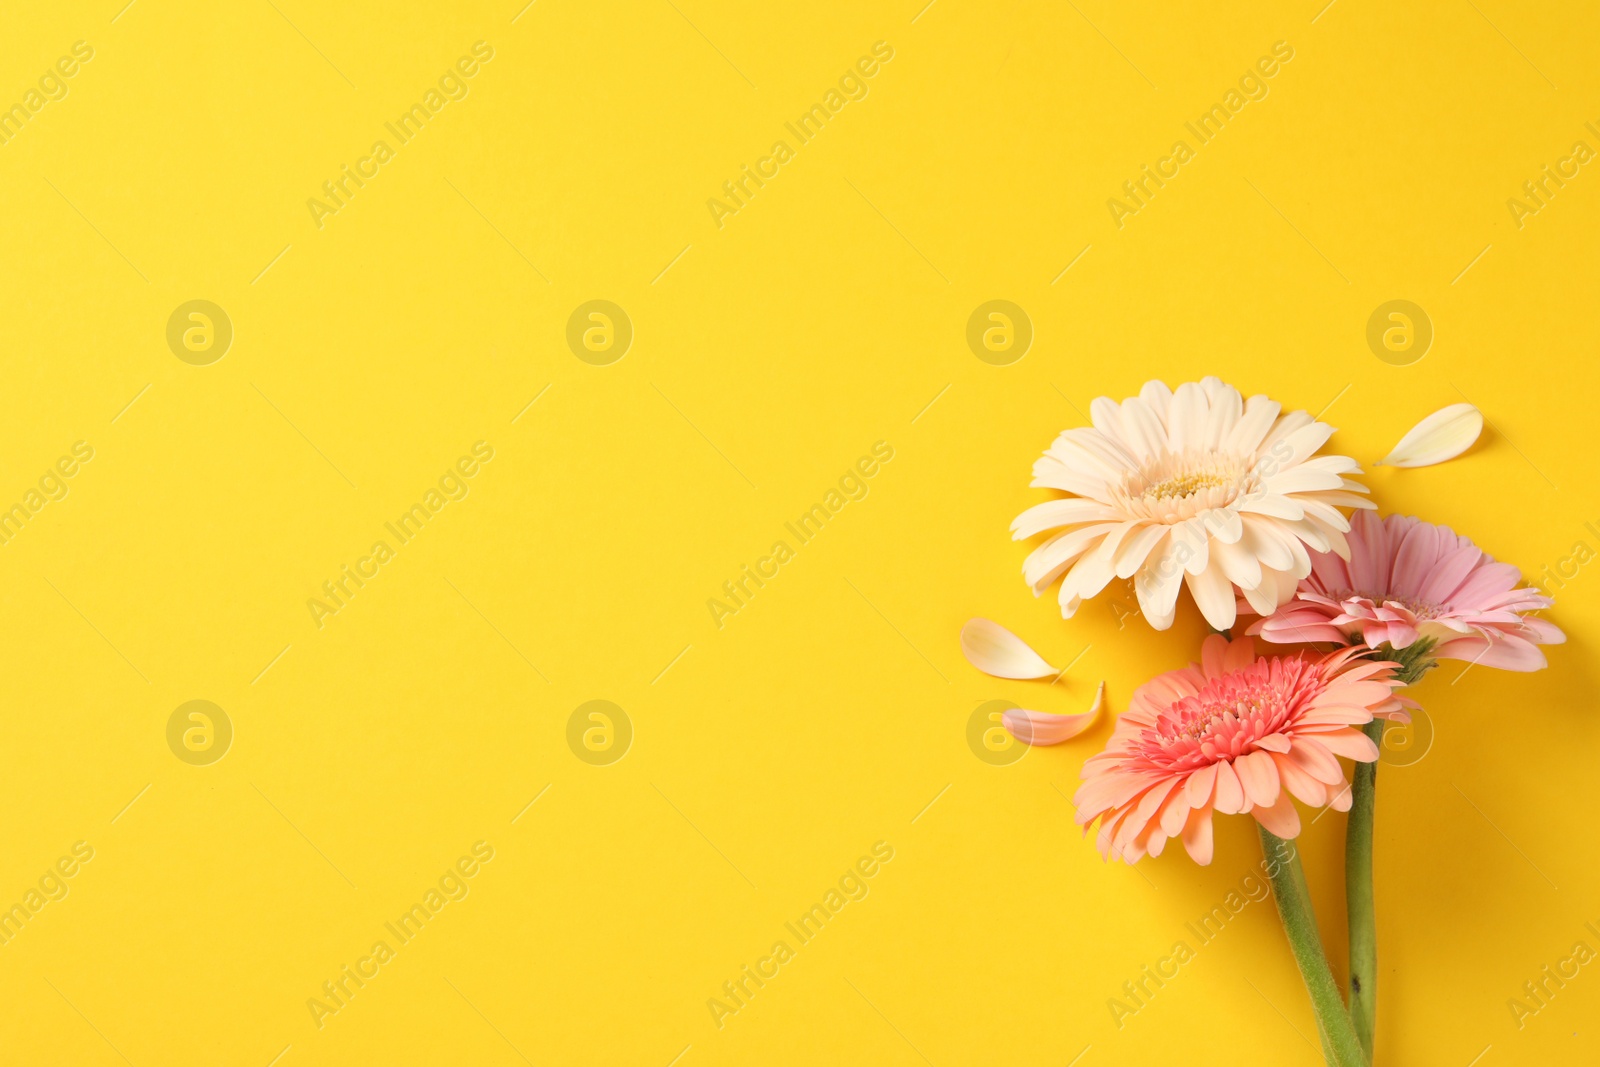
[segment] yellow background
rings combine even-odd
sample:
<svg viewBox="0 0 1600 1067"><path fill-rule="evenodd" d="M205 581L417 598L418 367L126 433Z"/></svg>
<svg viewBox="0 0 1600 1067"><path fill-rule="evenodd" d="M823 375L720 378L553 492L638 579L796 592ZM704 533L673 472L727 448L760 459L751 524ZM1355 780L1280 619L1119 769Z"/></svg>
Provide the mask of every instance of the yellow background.
<svg viewBox="0 0 1600 1067"><path fill-rule="evenodd" d="M0 954L5 1062L35 1064L767 1064L1317 1064L1312 1015L1269 903L1252 904L1120 1030L1106 1004L1256 867L1248 820L1224 819L1211 868L1172 853L1134 868L1103 864L1065 800L1110 728L996 768L967 747L968 716L986 699L1077 711L1104 677L1114 712L1138 683L1193 656L1203 625L1189 602L1160 635L1099 597L1070 622L1024 589L1008 520L1047 494L1027 487L1032 459L1097 396L1213 374L1340 426L1331 448L1371 463L1422 415L1466 396L1492 423L1479 446L1451 465L1368 476L1383 506L1450 524L1532 575L1596 538L1594 258L1600 184L1592 162L1519 230L1505 203L1600 121L1595 11L1582 4L1214 4L840 3L783 10L711 0L401 5L103 0L12 11L0 41L0 99L17 100L79 39L95 56L1 151L0 503L17 502L76 440L96 455L0 553L6 679L0 904L17 900L79 839L96 855ZM1600 569L1580 567L1551 615L1572 637L1535 677L1445 665L1418 689L1438 731L1427 757L1379 776L1380 1063L1464 1066L1593 1062L1600 976L1591 964L1519 1031L1506 1002L1600 922L1591 654L1600 629ZM305 604L479 439L496 450L469 487L320 630ZM320 1030L306 1004L479 839L496 849L471 886ZM719 1030L706 1005L879 840L896 850L869 888ZM880 439L895 458L748 606L717 629L706 605ZM1268 88L1120 230L1105 205L1280 40L1295 50ZM480 39L494 60L320 230L305 205ZM895 57L720 230L705 204L881 40ZM1055 688L987 679L963 663L955 635L974 614L1005 622L1071 673ZM1312 824L1303 844L1325 940L1342 971L1341 815ZM1424 307L1437 337L1420 363L1391 367L1366 348L1367 316L1396 297ZM626 308L636 337L620 363L591 367L566 348L567 316L596 297ZM1036 338L1020 363L991 367L966 347L968 314L996 297L1024 307ZM167 316L197 297L225 308L236 336L220 362L191 367L166 347ZM168 716L191 698L225 708L236 736L220 763L191 767L166 747ZM590 767L567 748L568 716L592 698L625 708L635 737L619 763Z"/></svg>

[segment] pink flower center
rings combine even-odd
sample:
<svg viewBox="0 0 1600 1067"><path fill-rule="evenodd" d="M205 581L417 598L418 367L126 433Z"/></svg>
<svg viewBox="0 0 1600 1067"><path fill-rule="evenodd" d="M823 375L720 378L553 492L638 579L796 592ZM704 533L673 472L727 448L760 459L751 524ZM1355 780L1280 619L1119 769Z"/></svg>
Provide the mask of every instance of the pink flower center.
<svg viewBox="0 0 1600 1067"><path fill-rule="evenodd" d="M1330 595L1335 601L1364 600L1375 606L1390 603L1397 603L1415 616L1418 621L1429 621L1449 613L1450 607L1433 603L1393 592L1370 592L1358 590L1339 590Z"/></svg>
<svg viewBox="0 0 1600 1067"><path fill-rule="evenodd" d="M1317 668L1298 656L1260 661L1222 676L1209 678L1198 692L1175 701L1162 711L1153 726L1146 728L1137 748L1141 755L1163 769L1188 769L1249 753L1258 739L1280 731L1322 686Z"/></svg>

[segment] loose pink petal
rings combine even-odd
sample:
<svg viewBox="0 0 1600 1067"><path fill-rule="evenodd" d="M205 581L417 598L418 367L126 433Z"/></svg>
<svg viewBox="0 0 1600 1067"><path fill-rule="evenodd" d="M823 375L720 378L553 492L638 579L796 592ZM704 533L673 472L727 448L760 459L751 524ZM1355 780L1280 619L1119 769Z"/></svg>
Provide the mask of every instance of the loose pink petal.
<svg viewBox="0 0 1600 1067"><path fill-rule="evenodd" d="M1009 709L1002 714L1002 722L1006 729L1021 742L1034 746L1047 746L1057 744L1083 733L1093 725L1104 704L1104 682L1101 682L1089 711L1081 714L1058 714L1022 709Z"/></svg>

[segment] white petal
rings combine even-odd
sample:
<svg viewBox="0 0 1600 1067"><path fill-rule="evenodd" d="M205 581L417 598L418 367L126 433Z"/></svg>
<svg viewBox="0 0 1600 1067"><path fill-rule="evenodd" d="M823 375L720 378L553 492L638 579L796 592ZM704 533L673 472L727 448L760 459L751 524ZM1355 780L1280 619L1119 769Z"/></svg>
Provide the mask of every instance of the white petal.
<svg viewBox="0 0 1600 1067"><path fill-rule="evenodd" d="M1091 499L1077 498L1067 498L1048 501L1031 507L1019 515L1011 524L1013 539L1022 540L1049 529L1086 523L1117 519L1121 517L1116 510L1107 505Z"/></svg>
<svg viewBox="0 0 1600 1067"><path fill-rule="evenodd" d="M961 630L960 641L963 654L974 667L992 676L1014 679L1034 679L1058 675L1060 671L1048 663L1016 635L993 621L982 618L975 618L968 621Z"/></svg>
<svg viewBox="0 0 1600 1067"><path fill-rule="evenodd" d="M1470 403L1459 403L1443 408L1419 422L1378 465L1401 467L1418 467L1436 464L1455 457L1465 451L1478 439L1483 427L1483 415Z"/></svg>
<svg viewBox="0 0 1600 1067"><path fill-rule="evenodd" d="M1090 710L1081 714L1056 714L1020 709L1006 710L1002 717L1003 726L1015 737L1026 744L1037 746L1054 745L1083 733L1094 724L1104 704L1105 683L1101 681Z"/></svg>

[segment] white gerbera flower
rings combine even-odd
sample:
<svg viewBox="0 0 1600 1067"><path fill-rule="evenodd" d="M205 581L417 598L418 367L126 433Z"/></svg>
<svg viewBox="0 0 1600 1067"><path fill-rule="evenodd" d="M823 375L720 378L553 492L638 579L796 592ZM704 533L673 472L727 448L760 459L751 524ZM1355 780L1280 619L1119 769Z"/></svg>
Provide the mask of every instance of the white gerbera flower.
<svg viewBox="0 0 1600 1067"><path fill-rule="evenodd" d="M1142 613L1157 630L1172 626L1180 581L1187 584L1205 619L1218 631L1233 626L1236 616L1235 586L1257 613L1267 615L1290 598L1313 565L1307 548L1349 559L1349 521L1339 508L1375 508L1364 486L1343 476L1362 473L1354 460L1343 456L1312 457L1334 431L1302 410L1280 417L1280 404L1258 394L1243 402L1240 392L1213 376L1172 390L1155 380L1120 405L1102 396L1091 404L1092 427L1066 429L1034 465L1032 485L1076 494L1032 507L1013 520L1012 532L1019 541L1048 530L1059 531L1029 554L1022 571L1037 597L1059 577L1062 617L1072 617L1083 600L1099 593L1113 577L1134 579Z"/></svg>

